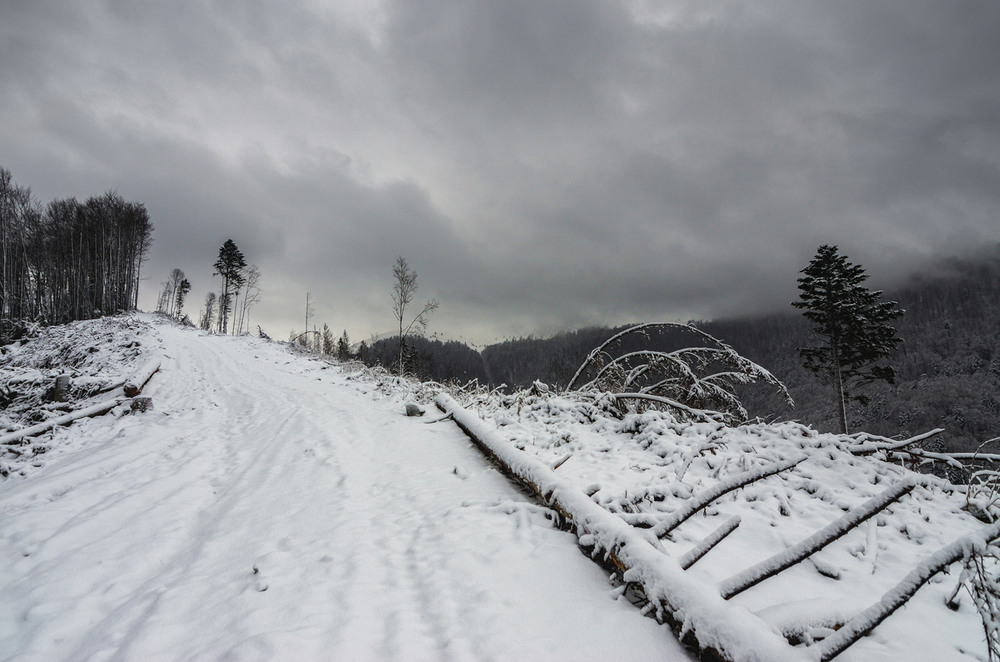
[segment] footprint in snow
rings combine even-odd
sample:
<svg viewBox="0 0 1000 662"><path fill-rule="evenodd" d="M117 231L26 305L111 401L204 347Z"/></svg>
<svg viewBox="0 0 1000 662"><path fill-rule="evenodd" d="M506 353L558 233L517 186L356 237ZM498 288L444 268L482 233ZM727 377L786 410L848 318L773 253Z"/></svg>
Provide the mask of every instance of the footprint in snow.
<svg viewBox="0 0 1000 662"><path fill-rule="evenodd" d="M259 592L263 592L267 591L269 587L268 584L264 582L262 577L258 566L255 563L252 567L252 576L254 579L254 588Z"/></svg>

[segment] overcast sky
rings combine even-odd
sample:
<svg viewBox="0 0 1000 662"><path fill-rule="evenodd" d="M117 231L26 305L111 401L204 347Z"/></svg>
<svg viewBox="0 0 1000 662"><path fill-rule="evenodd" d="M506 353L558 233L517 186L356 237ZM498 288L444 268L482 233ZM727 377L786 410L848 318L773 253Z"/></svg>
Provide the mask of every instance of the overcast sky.
<svg viewBox="0 0 1000 662"><path fill-rule="evenodd" d="M185 310L194 316L208 291L220 287L210 267L228 237L261 269L264 296L253 317L274 337L302 327L306 291L317 301L316 320L359 340L391 329L391 264L401 254L419 274L418 299L441 300L428 331L480 343L595 324L661 320L674 321L789 310L798 274L822 243L833 243L872 274L872 285L883 289L937 255L957 255L1000 241L1000 2L952 0L691 2L546 0L289 0L265 2L6 0L0 3L0 163L44 203L58 197L86 198L111 189L148 207L155 230L140 304L151 310L160 284L175 266L184 270L194 286Z"/></svg>

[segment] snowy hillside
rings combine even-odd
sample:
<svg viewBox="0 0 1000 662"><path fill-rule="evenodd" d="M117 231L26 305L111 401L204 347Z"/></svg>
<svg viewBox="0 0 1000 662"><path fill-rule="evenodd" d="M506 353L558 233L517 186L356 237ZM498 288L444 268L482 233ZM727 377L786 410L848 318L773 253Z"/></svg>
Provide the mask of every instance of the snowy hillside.
<svg viewBox="0 0 1000 662"><path fill-rule="evenodd" d="M100 402L151 357L161 357L160 369L145 388L154 409L132 414L127 401L105 414L0 449L6 479L0 479L0 650L11 659L180 659L563 660L691 660L666 627L642 612L688 627L735 659L819 659L821 646L850 629L853 618L884 598L905 576L950 543L988 528L966 512L963 491L880 460L873 441L822 435L796 424L728 428L717 424L681 423L661 411L621 416L607 400L586 401L537 389L513 395L457 394L465 413L555 501L588 504L606 515L577 523L585 529L606 516L628 531L614 538L595 525L578 539L554 525L562 518L512 485L451 420L439 420L432 388L291 353L284 345L254 339L209 336L149 317L119 317L46 330L0 357L0 378L8 398L0 435L63 413L43 396L56 374L73 374L72 408ZM837 660L987 660L981 616L966 591L955 592L962 563L955 563ZM612 565L640 544L656 550L678 584L644 583L644 566L634 566L620 586L579 547ZM819 533L850 519L839 536L796 562L796 553ZM429 409L424 419L403 416L404 405L418 399ZM754 577L785 562L789 567L773 578ZM724 650L734 640L750 642L742 651ZM662 613L664 603L685 606L674 615Z"/></svg>

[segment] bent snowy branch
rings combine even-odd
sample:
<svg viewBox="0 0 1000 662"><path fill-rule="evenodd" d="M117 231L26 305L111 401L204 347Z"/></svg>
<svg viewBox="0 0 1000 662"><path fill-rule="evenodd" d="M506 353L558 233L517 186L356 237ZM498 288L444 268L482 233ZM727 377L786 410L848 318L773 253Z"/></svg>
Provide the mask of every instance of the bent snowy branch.
<svg viewBox="0 0 1000 662"><path fill-rule="evenodd" d="M567 391L577 389L582 392L610 392L619 398L645 401L648 406L662 406L673 410L681 416L702 420L720 418L732 422L742 422L749 416L736 394L736 386L757 382L773 385L792 403L786 388L769 371L741 356L726 343L690 325L671 323L645 323L620 331L591 351L567 385ZM614 357L609 348L620 343L626 335L635 334L647 337L650 329L683 331L694 335L701 345L668 351L645 349L627 352ZM591 372L594 376L581 386L583 375Z"/></svg>

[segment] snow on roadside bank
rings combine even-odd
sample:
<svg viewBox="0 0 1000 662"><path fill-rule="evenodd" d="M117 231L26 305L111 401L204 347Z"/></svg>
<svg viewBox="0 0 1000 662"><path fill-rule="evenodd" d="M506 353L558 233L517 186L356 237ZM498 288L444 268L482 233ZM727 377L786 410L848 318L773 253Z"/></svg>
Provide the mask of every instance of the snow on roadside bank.
<svg viewBox="0 0 1000 662"><path fill-rule="evenodd" d="M0 482L0 650L5 658L31 660L167 659L546 660L690 659L664 628L643 617L608 585L606 574L580 554L572 536L553 527L545 510L529 502L473 450L467 438L450 423L429 425L401 413L414 388L386 377L381 383L256 339L214 337L152 321L141 333L142 349L164 354L160 370L145 389L156 405L151 412L118 417L104 416L53 432L44 466Z"/></svg>
<svg viewBox="0 0 1000 662"><path fill-rule="evenodd" d="M120 387L141 362L161 350L151 335L150 315L143 319L133 315L121 315L35 329L24 338L12 344L0 347L0 437L12 442L14 433L49 424L58 424L72 412L99 409L113 397L121 394ZM28 439L14 447L0 447L0 479L12 474L26 475L45 465L49 458L66 450L74 441L65 431L56 430L49 436L35 440ZM54 398L54 385L58 376L69 377L69 387L61 400Z"/></svg>

